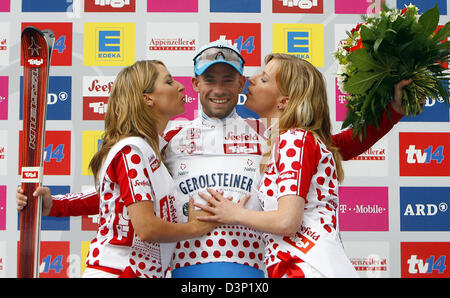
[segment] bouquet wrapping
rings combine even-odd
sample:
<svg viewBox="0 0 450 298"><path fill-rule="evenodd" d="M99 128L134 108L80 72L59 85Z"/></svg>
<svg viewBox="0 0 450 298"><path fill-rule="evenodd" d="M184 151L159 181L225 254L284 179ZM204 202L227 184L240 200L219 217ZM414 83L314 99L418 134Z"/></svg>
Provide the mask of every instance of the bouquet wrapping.
<svg viewBox="0 0 450 298"><path fill-rule="evenodd" d="M443 100L449 104L449 93L447 65L450 51L450 43L447 39L450 32L450 27L449 23L439 27L439 11L437 5L433 8L420 15L416 6L410 5L401 10L388 8L384 3L381 12L374 15L363 15L361 23L347 33L348 37L340 42L334 56L339 64L337 73L339 90L347 95L347 115L341 128L353 127L354 135L358 134L360 139L365 135L365 129L368 124L376 124L384 108L387 112L387 105L393 97L395 84L404 79L413 79L412 83L403 89L403 102L407 116L419 115L423 109L423 99L428 98Z"/></svg>

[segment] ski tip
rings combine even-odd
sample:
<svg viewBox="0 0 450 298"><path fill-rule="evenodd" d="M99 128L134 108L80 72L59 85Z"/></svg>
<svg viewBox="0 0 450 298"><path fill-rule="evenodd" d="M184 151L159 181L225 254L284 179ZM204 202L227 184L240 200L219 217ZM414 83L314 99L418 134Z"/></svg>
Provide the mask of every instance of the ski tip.
<svg viewBox="0 0 450 298"><path fill-rule="evenodd" d="M32 26L27 26L22 32L21 36L22 40L25 36L32 36L37 34L44 38L46 41L49 48L52 48L55 39L55 35L53 31L49 29L40 30Z"/></svg>
<svg viewBox="0 0 450 298"><path fill-rule="evenodd" d="M41 31L44 35L45 37L53 39L55 38L55 36L54 32L50 29L45 29Z"/></svg>
<svg viewBox="0 0 450 298"><path fill-rule="evenodd" d="M43 36L44 36L44 33L40 30L35 27L31 26L27 26L22 32L21 36L23 37L25 34L29 34L29 33L33 34L37 33Z"/></svg>
<svg viewBox="0 0 450 298"><path fill-rule="evenodd" d="M51 57L54 44L55 40L55 35L53 31L49 29L44 29L46 30L42 30L44 37L46 40L49 52L49 57Z"/></svg>

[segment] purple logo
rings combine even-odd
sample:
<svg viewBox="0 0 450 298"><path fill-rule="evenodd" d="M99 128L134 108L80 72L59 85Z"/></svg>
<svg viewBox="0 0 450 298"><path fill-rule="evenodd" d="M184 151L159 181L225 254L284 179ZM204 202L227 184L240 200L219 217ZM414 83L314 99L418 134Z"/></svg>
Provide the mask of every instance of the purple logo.
<svg viewBox="0 0 450 298"><path fill-rule="evenodd" d="M342 93L338 86L337 82L337 78L336 81L336 121L344 121L346 116L347 110L346 106L347 102L346 98L347 94Z"/></svg>
<svg viewBox="0 0 450 298"><path fill-rule="evenodd" d="M191 77L174 77L175 81L176 80L185 86L185 113L181 115L176 116L171 120L189 120L189 121L193 120L197 118L198 112L198 93L196 93L192 86L191 79Z"/></svg>
<svg viewBox="0 0 450 298"><path fill-rule="evenodd" d="M0 185L0 230L6 230L6 186L2 185Z"/></svg>
<svg viewBox="0 0 450 298"><path fill-rule="evenodd" d="M381 10L381 0L355 0L351 1L345 0L335 0L335 14L372 14Z"/></svg>
<svg viewBox="0 0 450 298"><path fill-rule="evenodd" d="M6 76L0 76L0 120L8 120L8 77Z"/></svg>
<svg viewBox="0 0 450 298"><path fill-rule="evenodd" d="M0 12L10 12L10 0L0 0Z"/></svg>
<svg viewBox="0 0 450 298"><path fill-rule="evenodd" d="M339 187L339 226L342 231L389 231L388 188L388 187Z"/></svg>
<svg viewBox="0 0 450 298"><path fill-rule="evenodd" d="M169 1L151 0L147 0L147 11L150 12L198 12L198 0L173 0Z"/></svg>

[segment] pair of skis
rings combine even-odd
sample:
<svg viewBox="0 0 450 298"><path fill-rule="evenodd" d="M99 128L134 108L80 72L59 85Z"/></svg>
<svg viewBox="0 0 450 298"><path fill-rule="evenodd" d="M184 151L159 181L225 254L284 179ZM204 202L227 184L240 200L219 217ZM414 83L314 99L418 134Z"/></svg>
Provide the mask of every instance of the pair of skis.
<svg viewBox="0 0 450 298"><path fill-rule="evenodd" d="M42 198L35 199L32 194L38 186L42 186L43 173L45 124L47 108L47 99L50 63L55 36L51 30L45 30L41 31L33 27L26 27L23 31L21 37L21 47L24 67L23 80L23 140L21 172L21 186L28 199L27 206L20 212L20 238L18 258L18 277L23 278L39 277L40 258L39 257Z"/></svg>

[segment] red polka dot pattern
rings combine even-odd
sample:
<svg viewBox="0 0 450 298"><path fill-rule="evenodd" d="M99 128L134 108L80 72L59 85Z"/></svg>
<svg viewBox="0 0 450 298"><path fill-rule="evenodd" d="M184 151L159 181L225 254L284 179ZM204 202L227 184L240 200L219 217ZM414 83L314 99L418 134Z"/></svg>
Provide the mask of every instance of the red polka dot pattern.
<svg viewBox="0 0 450 298"><path fill-rule="evenodd" d="M294 243L301 241L302 231L308 231L310 240L312 234L322 237L329 237L336 238L337 229L338 183L336 175L336 169L332 154L320 140L316 141L312 135L303 130L295 129L281 134L275 145L268 169L264 174L259 185L259 198L264 210L272 210L277 208L279 197L286 195L295 195L304 197L305 203L302 226L296 236L290 238ZM280 237L264 234L263 240L266 246L265 265L271 266L281 261L276 256L280 250L279 241L282 241Z"/></svg>
<svg viewBox="0 0 450 298"><path fill-rule="evenodd" d="M150 179L151 169L147 169L143 161L145 160L140 149L134 145L126 145L118 152L112 161L102 184L101 193L99 224L97 236L91 243L87 263L123 270L128 265L138 277L164 277L164 273L162 268L159 244L142 241L135 233L129 217L126 206L135 202L147 200L154 200L154 193ZM129 253L128 258L123 255L124 249L128 249Z"/></svg>
<svg viewBox="0 0 450 298"><path fill-rule="evenodd" d="M221 226L209 233L204 237L179 242L176 247L172 262L172 266L175 268L208 262L220 261L229 262L234 262L251 266L255 268L262 269L265 267L264 262L264 243L262 238L262 234L250 228L242 226L235 226L228 225Z"/></svg>

